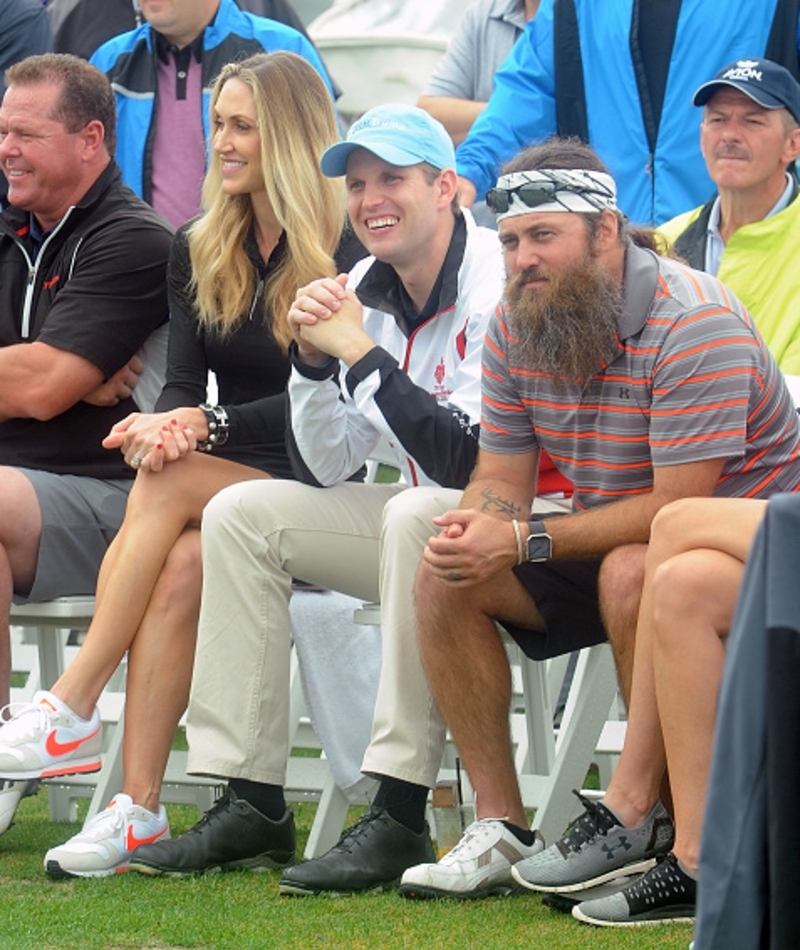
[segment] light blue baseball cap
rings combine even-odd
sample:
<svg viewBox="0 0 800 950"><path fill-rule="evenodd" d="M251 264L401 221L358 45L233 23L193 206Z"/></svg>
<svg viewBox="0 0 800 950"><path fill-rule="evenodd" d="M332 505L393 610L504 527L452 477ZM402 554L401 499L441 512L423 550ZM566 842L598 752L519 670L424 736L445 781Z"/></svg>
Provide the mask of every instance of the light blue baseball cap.
<svg viewBox="0 0 800 950"><path fill-rule="evenodd" d="M387 104L370 109L350 127L345 140L329 147L322 155L320 165L322 172L328 177L336 177L345 175L347 158L356 148L365 148L386 162L403 167L425 162L438 169L455 168L455 150L449 135L442 124L425 111L417 107L403 104Z"/></svg>

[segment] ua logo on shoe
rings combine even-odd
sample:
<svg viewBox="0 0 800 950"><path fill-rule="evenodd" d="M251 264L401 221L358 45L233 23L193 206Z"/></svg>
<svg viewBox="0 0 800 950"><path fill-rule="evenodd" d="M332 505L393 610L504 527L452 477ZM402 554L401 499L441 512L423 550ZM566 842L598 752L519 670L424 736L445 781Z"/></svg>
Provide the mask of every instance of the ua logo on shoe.
<svg viewBox="0 0 800 950"><path fill-rule="evenodd" d="M603 852L606 853L608 860L613 860L616 851L621 848L626 851L631 850L632 846L625 835L619 837L617 845L610 847L604 843L602 847Z"/></svg>

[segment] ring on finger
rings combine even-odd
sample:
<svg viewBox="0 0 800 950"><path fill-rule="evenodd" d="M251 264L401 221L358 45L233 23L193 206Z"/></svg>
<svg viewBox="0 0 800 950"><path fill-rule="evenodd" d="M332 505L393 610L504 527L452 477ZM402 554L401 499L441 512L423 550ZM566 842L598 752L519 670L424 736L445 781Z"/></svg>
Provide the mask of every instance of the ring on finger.
<svg viewBox="0 0 800 950"><path fill-rule="evenodd" d="M141 464L144 458L138 455L134 455L131 459L130 464L132 468L138 468Z"/></svg>
<svg viewBox="0 0 800 950"><path fill-rule="evenodd" d="M459 572L455 571L449 571L447 574L447 581L458 581L463 579L463 576Z"/></svg>

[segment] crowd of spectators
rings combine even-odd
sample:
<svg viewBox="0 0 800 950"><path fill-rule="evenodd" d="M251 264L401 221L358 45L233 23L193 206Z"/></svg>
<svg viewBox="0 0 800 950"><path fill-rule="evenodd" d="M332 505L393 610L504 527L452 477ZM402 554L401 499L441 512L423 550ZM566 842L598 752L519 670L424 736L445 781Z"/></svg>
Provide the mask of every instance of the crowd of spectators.
<svg viewBox="0 0 800 950"><path fill-rule="evenodd" d="M788 0L473 0L416 105L378 104L342 134L335 84L289 0L0 0L0 300L0 703L10 697L12 603L95 593L97 610L84 645L61 679L0 725L0 835L41 778L99 770L103 740L97 700L121 658L128 653L124 781L111 804L44 859L51 877L104 876L129 868L151 875L282 868L280 893L308 896L394 887L410 899L536 892L569 896L576 919L606 927L695 919L700 880L728 872L703 825L716 728L726 737L726 647L751 549L775 495L793 513L800 484L800 423L785 375L800 374L797 159L800 155L800 12ZM363 773L380 781L370 809L322 858L295 865L294 817L285 800L293 578L381 604L382 667ZM497 623L536 661L610 641L629 718L624 748L608 788L554 844L528 825L507 725L512 675ZM187 705L188 772L224 779L226 791L196 826L173 840L159 792L175 728ZM476 794L476 817L457 846L437 862L425 816L449 729ZM721 946L726 898L711 888L695 950ZM392 454L401 482L364 485L362 468L380 444ZM593 887L624 877L614 893L594 898Z"/></svg>

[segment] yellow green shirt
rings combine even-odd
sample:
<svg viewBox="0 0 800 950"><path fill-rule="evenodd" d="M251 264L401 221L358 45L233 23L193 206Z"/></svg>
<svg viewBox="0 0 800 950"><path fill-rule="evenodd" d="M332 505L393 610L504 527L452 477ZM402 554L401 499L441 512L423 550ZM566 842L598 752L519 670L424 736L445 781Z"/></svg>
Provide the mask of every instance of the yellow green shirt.
<svg viewBox="0 0 800 950"><path fill-rule="evenodd" d="M735 292L749 310L760 332L783 372L787 374L800 374L800 198L796 198L783 210L765 219L739 228L728 240L719 267L718 278ZM699 207L667 222L658 229L672 243L698 218L703 208Z"/></svg>

